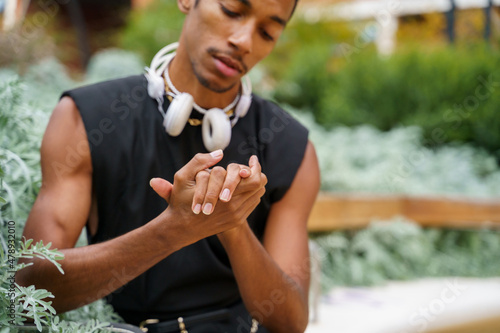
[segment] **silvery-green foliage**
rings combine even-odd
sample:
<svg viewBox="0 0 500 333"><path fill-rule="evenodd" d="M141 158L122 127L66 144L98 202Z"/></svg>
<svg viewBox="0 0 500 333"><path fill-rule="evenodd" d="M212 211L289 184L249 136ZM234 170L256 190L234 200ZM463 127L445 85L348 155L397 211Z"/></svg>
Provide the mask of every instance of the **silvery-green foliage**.
<svg viewBox="0 0 500 333"><path fill-rule="evenodd" d="M42 59L39 63L31 65L26 74L22 77L23 81L28 87L25 101L29 102L42 108L47 112L51 112L57 103L62 92L75 87L78 84L70 78L65 67L55 58Z"/></svg>
<svg viewBox="0 0 500 333"><path fill-rule="evenodd" d="M51 300L55 297L48 291L44 289L37 289L32 285L27 287L19 286L16 282L13 294L11 288L13 272L17 272L31 265L17 263L18 259L23 258L28 259L37 258L51 262L63 275L64 273L58 260L63 259L63 254L55 249L51 249L51 243L44 245L42 241L35 244L32 240L26 240L20 243L20 248L13 251L5 246L6 240L0 235L1 240L0 255L0 308L8 309L12 299L15 305L13 313L5 311L0 312L0 327L5 327L1 332L17 332L20 327L26 324L27 320L33 320L34 324L33 330L54 333L70 332L75 333L102 332L109 331L105 329L109 322L119 322L123 320L113 311L112 307L101 300L72 311L57 316Z"/></svg>
<svg viewBox="0 0 500 333"><path fill-rule="evenodd" d="M29 92L28 88L19 77L15 76L0 83L0 133L0 167L4 170L0 188L0 196L8 202L1 207L0 214L0 221L7 219L16 220L18 228L21 228L33 203L41 183L39 150L44 129L48 119L48 113L37 106L27 102L26 97Z"/></svg>
<svg viewBox="0 0 500 333"><path fill-rule="evenodd" d="M87 71L82 80L75 80L70 77L64 65L54 58L43 59L38 63L31 66L22 78L24 83L28 88L28 92L25 96L25 101L32 103L42 108L48 112L52 111L64 91L80 86L130 75L141 74L144 69L144 65L137 55L131 52L115 49L108 49L96 53L90 60ZM7 76L10 71L4 70L0 72L0 77Z"/></svg>
<svg viewBox="0 0 500 333"><path fill-rule="evenodd" d="M304 112L293 112L295 116L310 129L310 139L315 144L320 164L323 190L335 192L362 192L388 194L401 194L431 196L462 196L478 198L500 198L500 170L494 158L483 151L467 146L447 146L434 150L428 148L423 145L421 131L418 127L400 127L387 132L382 132L370 126L347 127L341 126L328 130L315 123L311 115Z"/></svg>
<svg viewBox="0 0 500 333"><path fill-rule="evenodd" d="M6 82L4 81L10 80L14 77L18 76L17 72L15 70L8 68L0 68L0 82Z"/></svg>
<svg viewBox="0 0 500 333"><path fill-rule="evenodd" d="M7 230L6 222L10 220L15 221L16 235L20 237L27 217L41 184L40 160L39 151L42 137L52 109L56 104L62 91L76 86L59 63L53 60L46 60L28 70L25 76L19 77L8 70L0 70L0 76L4 78L0 82L0 213L2 250L6 249ZM84 332L97 331L107 321L121 321L109 306L100 301L91 304L67 314L68 318L78 316L81 320L74 322L70 319L58 321L49 302L44 303L43 299L51 295L49 291L35 289L31 287L17 287L16 299L18 306L29 306L30 310L17 317L21 324L24 317L30 317L39 327L44 324L44 329L53 332ZM40 257L45 250L38 248L36 243L19 250L26 256L32 255ZM0 308L4 309L11 299L4 289L0 294ZM4 278L8 271L5 265L0 268L0 273ZM2 312L0 316L0 326L4 326L6 322ZM2 256L2 263L9 258ZM22 264L15 269L22 269ZM10 329L4 327L4 331Z"/></svg>
<svg viewBox="0 0 500 333"><path fill-rule="evenodd" d="M34 244L32 240L22 241L19 249L14 246L12 242L8 242L6 237L0 234L1 241L0 254L0 304L3 309L8 309L12 299L14 302L14 313L5 311L0 314L0 323L3 325L22 325L28 319L32 319L40 332L42 329L42 325L50 325L52 318L56 313L50 302L46 298L53 298L53 295L45 289L37 289L33 286L23 287L12 281L13 276L20 270L30 266L30 264L18 264L18 259L23 258L27 259L36 258L47 260L56 266L62 274L61 265L56 261L62 259L64 255L55 249L50 249L51 244L44 245L42 241Z"/></svg>
<svg viewBox="0 0 500 333"><path fill-rule="evenodd" d="M136 75L142 73L144 70L144 65L140 58L136 54L126 51L118 49L106 49L108 50L101 51L93 56L88 66L85 78L85 83L93 83L111 79L114 79L130 75Z"/></svg>
<svg viewBox="0 0 500 333"><path fill-rule="evenodd" d="M89 304L81 307L75 310L69 311L59 315L59 319L69 322L76 322L81 323L89 320L93 320L99 323L112 322L123 322L123 319L119 315L115 313L111 305L110 305L101 299Z"/></svg>
<svg viewBox="0 0 500 333"><path fill-rule="evenodd" d="M483 229L479 230L424 229L417 224L403 218L395 218L388 221L375 221L367 228L357 231L340 231L316 237L315 242L319 245L318 256L322 269L322 287L327 290L334 286L345 285L373 285L382 283L387 280L403 280L427 277L463 276L478 277L492 277L500 275L500 232L496 230Z"/></svg>

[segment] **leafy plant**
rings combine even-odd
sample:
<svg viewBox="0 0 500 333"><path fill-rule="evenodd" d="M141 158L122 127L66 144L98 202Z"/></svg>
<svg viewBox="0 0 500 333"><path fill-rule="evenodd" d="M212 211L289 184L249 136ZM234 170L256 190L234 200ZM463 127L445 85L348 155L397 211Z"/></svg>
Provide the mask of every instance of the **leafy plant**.
<svg viewBox="0 0 500 333"><path fill-rule="evenodd" d="M184 14L178 9L176 1L169 0L153 1L149 6L142 10L132 11L127 26L124 30L120 40L120 47L126 50L132 51L141 56L144 62L149 63L155 54L163 47L178 40L181 30L184 18Z"/></svg>
<svg viewBox="0 0 500 333"><path fill-rule="evenodd" d="M493 156L484 151L465 145L444 146L433 150L423 144L422 130L417 127L400 127L384 132L367 125L351 127L339 126L327 131L315 121L310 113L294 111L294 115L310 130L310 139L314 144L319 157L323 190L334 192L355 192L382 193L435 196L444 195L451 197L500 198L500 170Z"/></svg>
<svg viewBox="0 0 500 333"><path fill-rule="evenodd" d="M1 331L6 333L11 331L16 332L16 327L23 327L29 321L33 321L38 331L59 332L78 332L85 333L102 331L109 323L93 319L82 322L61 320L61 317L69 318L78 317L71 313L56 317L56 312L48 299L55 298L50 292L44 289L37 289L32 285L27 287L19 286L14 280L16 272L32 264L18 264L17 260L21 258L29 259L36 258L47 260L56 266L59 271L64 274L61 265L57 261L64 258L63 254L55 249L51 249L51 244L44 245L42 241L35 244L30 240L22 241L19 250L15 246L15 241L9 237L7 241L1 233L0 236L2 245L0 249L0 307L6 311L0 313L0 325L7 328ZM119 319L116 315L107 318Z"/></svg>
<svg viewBox="0 0 500 333"><path fill-rule="evenodd" d="M479 230L468 230L426 229L404 218L395 218L388 221L375 221L368 227L362 230L333 232L325 235L317 235L314 239L319 246L318 255L322 269L322 287L327 290L334 286L352 286L380 284L388 280L404 280L427 277L465 276L470 277L494 277L500 275L500 232L496 230L483 229Z"/></svg>
<svg viewBox="0 0 500 333"><path fill-rule="evenodd" d="M41 182L38 151L40 146L41 137L44 129L44 125L47 121L47 113L38 108L30 106L23 98L26 88L18 77L13 77L0 83L0 130L3 134L0 138L0 167L3 171L2 184L0 188L0 196L6 199L0 210L0 220L4 221L6 215L11 220L24 221L33 203Z"/></svg>
<svg viewBox="0 0 500 333"><path fill-rule="evenodd" d="M33 286L23 287L14 282L16 272L24 268L30 266L30 264L18 264L17 260L21 258L38 258L50 261L62 272L60 264L56 260L63 259L63 254L54 249L50 249L51 244L43 245L43 241L32 245L32 240L22 242L20 250L16 248L15 233L9 233L10 237L6 239L0 234L2 246L0 249L0 271L1 275L0 296L0 302L3 308L7 310L0 317L0 322L4 325L23 325L26 319L32 319L40 332L42 329L42 325L50 325L51 318L55 313L50 301L46 301L47 298L53 298L52 294L46 290L42 289L37 289Z"/></svg>
<svg viewBox="0 0 500 333"><path fill-rule="evenodd" d="M55 261L62 258L62 254L56 250L50 250L50 244L45 246L40 242L31 246L31 241L23 242L19 252L15 247L15 240L9 238L8 243L8 249L3 246L0 249L0 256L1 260L0 265L1 278L0 293L0 302L2 306L6 311L0 315L0 323L6 326L22 325L28 319L33 319L38 330L42 332L42 325L50 325L51 317L56 313L50 302L45 300L47 298L53 298L52 294L44 289L37 289L33 286L23 287L14 282L15 274L20 270L28 266L24 264L17 264L18 258L32 258L36 257L48 260L53 263L55 263L60 271L60 264ZM2 246L8 242L2 237Z"/></svg>
<svg viewBox="0 0 500 333"><path fill-rule="evenodd" d="M368 48L346 57L333 51L336 47L310 48L294 53L289 65L289 72L277 86L275 96L277 100L297 107L310 109L319 123L328 128L339 126L357 126L369 124L381 130L386 131L402 126L418 126L422 128L426 146L437 147L452 143L468 143L485 149L500 160L500 121L497 115L497 106L500 102L500 52L481 44L477 46L436 48L432 50L412 49L403 49L388 57L382 57Z"/></svg>
<svg viewBox="0 0 500 333"><path fill-rule="evenodd" d="M41 184L39 149L43 133L50 114L50 110L54 107L62 90L76 85L65 73L58 62L47 60L28 69L23 79L14 74L9 70L0 70L0 134L0 207L0 220L2 227L0 231L1 253L0 274L1 278L0 307L0 325L2 333L18 331L12 324L21 325L28 320L33 321L37 330L44 330L52 332L97 332L109 322L121 322L119 316L115 314L111 306L100 300L76 310L57 316L50 302L52 295L50 291L34 289L34 286L22 287L12 283L15 272L27 266L16 264L17 258L29 258L36 257L51 261L62 272L57 260L61 258L59 252L40 242L35 244L30 240L19 244L10 241L12 235L20 235L27 217ZM7 315L11 299L15 305L13 309L13 319Z"/></svg>

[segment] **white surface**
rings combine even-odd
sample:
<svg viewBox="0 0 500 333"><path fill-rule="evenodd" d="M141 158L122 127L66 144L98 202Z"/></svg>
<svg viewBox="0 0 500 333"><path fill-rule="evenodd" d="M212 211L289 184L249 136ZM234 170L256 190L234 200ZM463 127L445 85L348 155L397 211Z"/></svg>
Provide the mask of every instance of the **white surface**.
<svg viewBox="0 0 500 333"><path fill-rule="evenodd" d="M316 3L314 2L301 4L299 15L312 22L320 20L359 20L375 18L380 19L388 15L401 16L437 12L445 12L451 9L451 0L363 0L361 1L347 1L338 3L326 4L324 2ZM457 9L482 8L488 6L488 0L455 0ZM500 6L500 0L493 0L493 6Z"/></svg>
<svg viewBox="0 0 500 333"><path fill-rule="evenodd" d="M443 328L484 319L500 317L500 278L486 279L452 278L430 279L406 282L393 282L385 286L368 288L336 288L322 298L318 315L318 323L310 323L305 333L407 333L424 332L429 329Z"/></svg>

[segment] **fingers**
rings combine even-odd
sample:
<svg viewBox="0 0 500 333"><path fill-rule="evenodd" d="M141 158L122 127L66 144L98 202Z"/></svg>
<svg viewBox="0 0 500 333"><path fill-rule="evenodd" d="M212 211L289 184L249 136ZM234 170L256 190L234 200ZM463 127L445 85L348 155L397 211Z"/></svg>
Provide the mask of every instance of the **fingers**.
<svg viewBox="0 0 500 333"><path fill-rule="evenodd" d="M258 190L264 186L267 181L261 181L266 176L261 173L261 167L257 157L253 155L249 161L249 166L233 163L227 166L227 170L218 166L211 169L207 169L199 170L193 177L189 173L204 165L201 161L201 158L206 158L208 154L199 154L189 162L183 170L187 172L183 176L194 180L194 193L191 208L194 214L198 214L202 213L209 215L213 212L219 199L223 202L229 202L237 189L243 180L245 181L239 193ZM217 155L210 157L217 159Z"/></svg>
<svg viewBox="0 0 500 333"><path fill-rule="evenodd" d="M154 178L150 180L150 185L157 194L168 202L169 202L171 192L172 192L173 185L171 183L164 179L160 178Z"/></svg>
<svg viewBox="0 0 500 333"><path fill-rule="evenodd" d="M219 199L224 202L228 202L231 198L234 191L242 179L250 177L251 171L248 166L233 163L228 166L226 171L220 167L215 167L211 170L201 170L195 177L195 191L192 204L192 211L196 214L202 212L207 215L212 213Z"/></svg>
<svg viewBox="0 0 500 333"><path fill-rule="evenodd" d="M207 187L202 206L202 210L205 215L210 215L213 211L217 203L218 199L224 180L226 176L226 170L221 167L215 167L210 171L210 175Z"/></svg>
<svg viewBox="0 0 500 333"><path fill-rule="evenodd" d="M179 182L194 181L197 174L201 171L210 168L216 164L222 159L223 155L223 151L219 149L211 153L207 154L198 153L182 168L175 174L174 179L174 183L177 183L176 180Z"/></svg>
<svg viewBox="0 0 500 333"><path fill-rule="evenodd" d="M262 174L262 169L259 161L257 156L253 155L249 161L249 167L251 173L249 177L242 179L239 185L236 190L238 194L245 193L249 191L254 191L259 189L263 187L267 184L267 178L263 172Z"/></svg>
<svg viewBox="0 0 500 333"><path fill-rule="evenodd" d="M252 174L256 174L261 172L261 166L257 156L256 155L252 155L249 161L249 166L252 172Z"/></svg>
<svg viewBox="0 0 500 333"><path fill-rule="evenodd" d="M202 170L196 175L195 180L195 190L193 198L192 209L193 213L198 214L202 211L202 205L203 204L206 191L207 191L210 174L208 170Z"/></svg>
<svg viewBox="0 0 500 333"><path fill-rule="evenodd" d="M249 167L233 163L227 167L227 173L219 197L221 201L226 202L230 201L232 195L239 184L242 178L247 178L251 176L251 171Z"/></svg>

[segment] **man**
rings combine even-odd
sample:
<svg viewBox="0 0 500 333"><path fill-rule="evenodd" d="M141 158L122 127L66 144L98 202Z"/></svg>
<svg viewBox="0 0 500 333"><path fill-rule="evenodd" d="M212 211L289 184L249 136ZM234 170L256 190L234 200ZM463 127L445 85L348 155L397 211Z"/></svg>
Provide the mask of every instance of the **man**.
<svg viewBox="0 0 500 333"><path fill-rule="evenodd" d="M40 260L17 275L18 283L49 289L55 296L54 306L60 313L105 297L126 321L136 325L147 319L156 319L161 326L148 325L150 332L180 322L174 331L205 332L250 332L302 332L306 329L308 319L308 288L309 280L307 219L319 188L319 174L316 156L305 129L275 105L254 96L248 114L233 125L229 147L206 154L200 127L188 125L177 138L167 134L162 125L163 118L155 101L146 95L147 82L143 75L77 89L66 93L53 112L41 147L42 187L28 219L24 233L24 237L50 242L66 256L61 262L65 274L61 275L53 266ZM202 109L224 108L236 99L241 90L241 77L270 53L295 8L295 0L178 0L178 6L186 17L176 54L165 72L177 90L188 93ZM79 234L86 225L90 246L74 248ZM167 114L170 101L166 100L163 106Z"/></svg>

